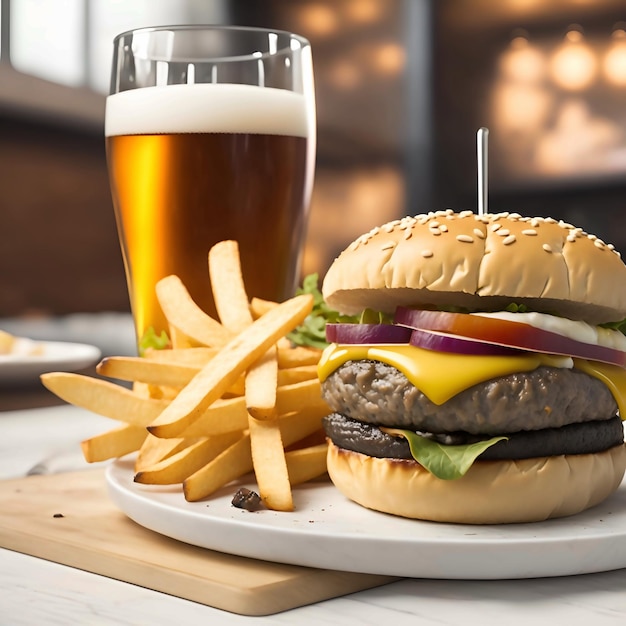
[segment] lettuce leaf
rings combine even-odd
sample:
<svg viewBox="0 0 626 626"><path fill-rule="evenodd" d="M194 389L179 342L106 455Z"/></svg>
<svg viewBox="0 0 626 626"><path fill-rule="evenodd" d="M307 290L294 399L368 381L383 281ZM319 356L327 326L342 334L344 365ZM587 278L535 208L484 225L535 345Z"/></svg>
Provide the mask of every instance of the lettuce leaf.
<svg viewBox="0 0 626 626"><path fill-rule="evenodd" d="M447 445L439 443L409 430L381 427L382 432L395 436L402 436L408 441L412 457L436 477L445 480L453 480L462 477L469 469L480 454L498 442L508 438L501 436L495 437L475 443L462 445Z"/></svg>
<svg viewBox="0 0 626 626"><path fill-rule="evenodd" d="M313 296L313 310L306 318L303 323L286 336L295 344L322 349L329 345L326 340L325 329L326 323L347 322L357 323L360 316L345 316L330 308L325 302L318 286L319 276L316 272L305 277L301 287L297 289L296 295L309 294Z"/></svg>
<svg viewBox="0 0 626 626"><path fill-rule="evenodd" d="M162 331L160 335L157 335L155 329L151 326L145 331L144 335L140 339L138 349L141 356L148 348L159 349L167 349L170 345L170 341L166 332Z"/></svg>

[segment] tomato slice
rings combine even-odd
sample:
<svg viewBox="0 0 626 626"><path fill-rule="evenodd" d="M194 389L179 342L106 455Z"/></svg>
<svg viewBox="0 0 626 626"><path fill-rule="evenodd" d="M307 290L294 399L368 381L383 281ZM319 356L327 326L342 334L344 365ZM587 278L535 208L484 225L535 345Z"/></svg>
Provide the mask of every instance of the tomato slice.
<svg viewBox="0 0 626 626"><path fill-rule="evenodd" d="M583 342L549 331L526 324L512 321L466 314L412 309L398 306L395 317L395 323L416 329L436 331L469 338L487 343L530 351L574 357L608 363L624 367L626 363L626 353L616 349Z"/></svg>

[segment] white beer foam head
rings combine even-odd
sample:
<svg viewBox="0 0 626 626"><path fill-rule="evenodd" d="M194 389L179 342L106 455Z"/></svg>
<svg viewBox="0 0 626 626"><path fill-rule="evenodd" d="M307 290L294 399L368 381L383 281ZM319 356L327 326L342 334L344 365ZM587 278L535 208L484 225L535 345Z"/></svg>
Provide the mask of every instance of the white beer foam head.
<svg viewBox="0 0 626 626"><path fill-rule="evenodd" d="M106 104L105 136L141 134L178 133L243 133L288 135L308 137L312 126L311 113L304 95L286 90L234 84L184 84L133 89L108 96Z"/></svg>

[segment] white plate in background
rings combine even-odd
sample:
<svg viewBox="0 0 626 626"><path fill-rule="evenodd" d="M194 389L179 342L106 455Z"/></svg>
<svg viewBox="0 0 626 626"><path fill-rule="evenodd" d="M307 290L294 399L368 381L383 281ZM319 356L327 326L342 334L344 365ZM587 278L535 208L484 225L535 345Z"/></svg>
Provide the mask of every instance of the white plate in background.
<svg viewBox="0 0 626 626"><path fill-rule="evenodd" d="M133 483L133 460L127 457L107 466L106 479L112 500L127 516L146 528L186 543L222 552L264 560L328 569L407 577L439 579L498 579L548 577L607 571L626 567L626 482L604 503L578 515L536 523L480 526L436 523L404 519L366 509L344 498L330 482L309 482L294 489L295 512L288 513L265 510L250 512L232 507L231 500L240 485L256 490L253 477L228 485L208 499L193 503L185 502L180 486L150 486Z"/></svg>
<svg viewBox="0 0 626 626"><path fill-rule="evenodd" d="M18 338L13 352L0 355L0 386L30 384L37 382L40 375L47 372L56 371L77 371L88 367L99 361L101 354L100 348L87 344L52 341L33 341L28 339Z"/></svg>

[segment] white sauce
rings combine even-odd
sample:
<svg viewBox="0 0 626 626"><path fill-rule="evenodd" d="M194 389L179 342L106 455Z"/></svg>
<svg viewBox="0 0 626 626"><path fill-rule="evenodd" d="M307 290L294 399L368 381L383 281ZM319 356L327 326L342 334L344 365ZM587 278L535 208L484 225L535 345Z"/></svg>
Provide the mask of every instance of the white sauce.
<svg viewBox="0 0 626 626"><path fill-rule="evenodd" d="M580 342L611 348L622 351L626 351L626 336L619 331L591 325L582 321L576 321L565 318L535 312L521 313L513 313L505 311L496 312L472 313L474 315L499 319L526 324L541 329L561 335Z"/></svg>

